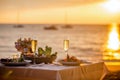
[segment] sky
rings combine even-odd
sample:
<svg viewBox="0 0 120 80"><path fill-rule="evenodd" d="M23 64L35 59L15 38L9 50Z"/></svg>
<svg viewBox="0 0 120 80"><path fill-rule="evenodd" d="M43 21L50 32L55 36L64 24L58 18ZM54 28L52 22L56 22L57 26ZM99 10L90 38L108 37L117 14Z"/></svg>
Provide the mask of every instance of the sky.
<svg viewBox="0 0 120 80"><path fill-rule="evenodd" d="M118 24L120 21L120 0L0 0L0 23L19 23L40 24L109 24L113 22L117 22Z"/></svg>

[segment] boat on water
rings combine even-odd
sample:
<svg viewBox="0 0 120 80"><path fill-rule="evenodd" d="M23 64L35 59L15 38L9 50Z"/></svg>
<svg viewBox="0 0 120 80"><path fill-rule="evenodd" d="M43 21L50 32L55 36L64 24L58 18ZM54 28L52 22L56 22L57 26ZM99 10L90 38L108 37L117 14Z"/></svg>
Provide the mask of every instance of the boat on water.
<svg viewBox="0 0 120 80"><path fill-rule="evenodd" d="M56 26L55 25L51 25L51 26L44 27L45 30L57 30Z"/></svg>
<svg viewBox="0 0 120 80"><path fill-rule="evenodd" d="M25 27L21 24L17 24L19 25L14 25L15 28L21 28Z"/></svg>
<svg viewBox="0 0 120 80"><path fill-rule="evenodd" d="M72 28L72 25L64 25L63 28L70 29Z"/></svg>
<svg viewBox="0 0 120 80"><path fill-rule="evenodd" d="M23 28L24 26L24 25L20 23L20 10L18 9L17 13L16 16L17 14L16 19L16 24L12 27L19 28Z"/></svg>

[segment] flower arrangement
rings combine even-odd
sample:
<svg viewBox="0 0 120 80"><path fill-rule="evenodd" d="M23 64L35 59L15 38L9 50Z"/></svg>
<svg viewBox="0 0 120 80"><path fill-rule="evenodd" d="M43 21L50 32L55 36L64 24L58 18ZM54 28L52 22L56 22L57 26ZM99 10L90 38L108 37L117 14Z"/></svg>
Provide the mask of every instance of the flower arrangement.
<svg viewBox="0 0 120 80"><path fill-rule="evenodd" d="M32 53L31 48L31 40L33 39L30 38L26 39L28 38L24 38L23 41L20 37L15 43L15 47L17 50L18 51L24 53Z"/></svg>

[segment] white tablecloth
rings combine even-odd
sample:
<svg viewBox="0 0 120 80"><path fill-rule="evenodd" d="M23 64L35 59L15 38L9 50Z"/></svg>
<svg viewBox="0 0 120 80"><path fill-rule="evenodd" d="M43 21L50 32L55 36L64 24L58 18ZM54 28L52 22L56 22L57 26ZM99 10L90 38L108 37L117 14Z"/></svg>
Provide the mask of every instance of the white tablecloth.
<svg viewBox="0 0 120 80"><path fill-rule="evenodd" d="M108 71L104 63L105 62L101 62L97 63L87 64L82 64L79 66L64 66L51 64L47 64L41 65L42 64L35 66L29 66L25 67L27 66L19 67L9 67L1 65L0 68L0 80L102 80L102 78L106 75Z"/></svg>

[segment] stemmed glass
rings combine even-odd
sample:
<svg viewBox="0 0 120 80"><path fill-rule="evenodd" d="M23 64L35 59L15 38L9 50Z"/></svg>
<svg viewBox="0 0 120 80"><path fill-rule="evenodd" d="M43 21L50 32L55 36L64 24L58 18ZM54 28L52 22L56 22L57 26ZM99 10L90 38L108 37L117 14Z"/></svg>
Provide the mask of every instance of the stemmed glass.
<svg viewBox="0 0 120 80"><path fill-rule="evenodd" d="M69 57L68 53L69 45L69 40L64 40L63 44L64 50L67 56L67 59Z"/></svg>
<svg viewBox="0 0 120 80"><path fill-rule="evenodd" d="M35 62L36 50L37 44L37 40L32 40L31 43L31 49L34 54L33 64L35 64Z"/></svg>

